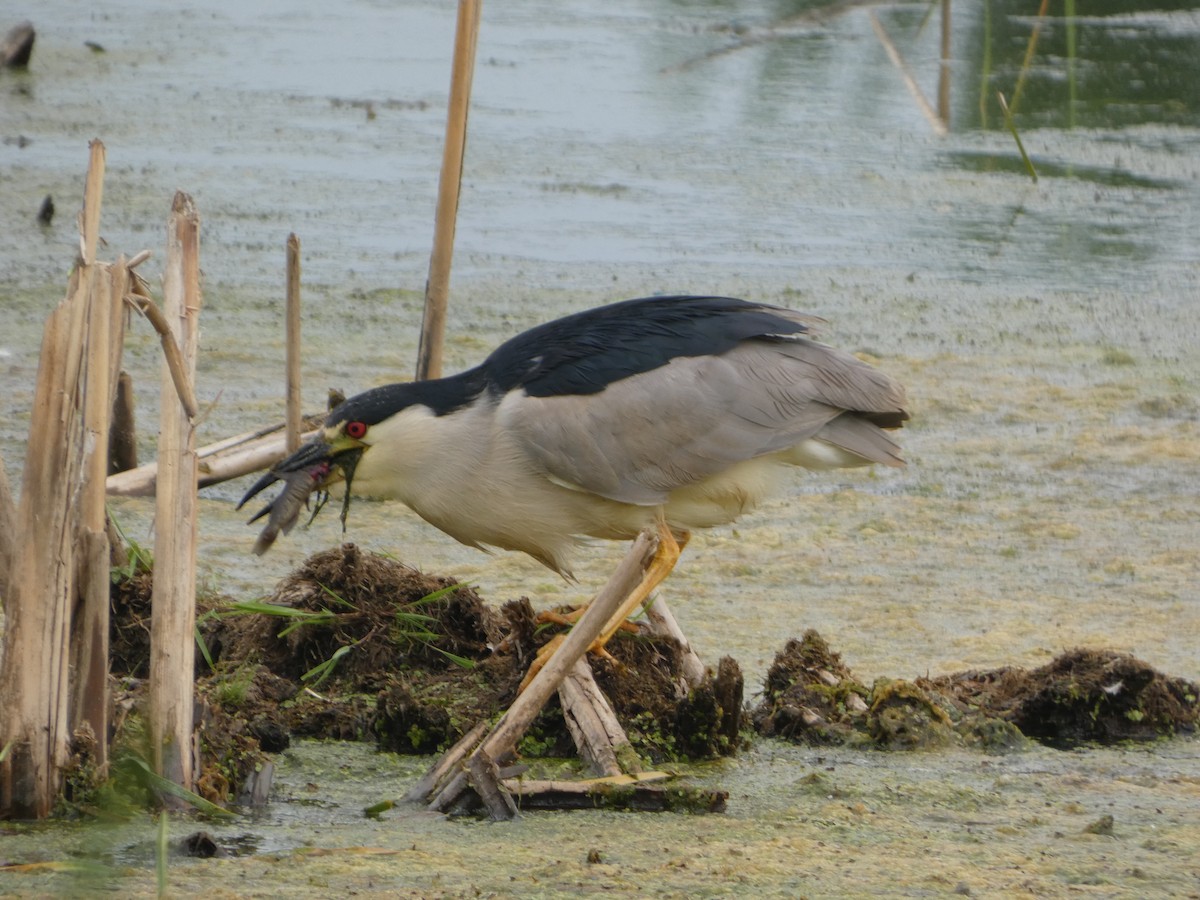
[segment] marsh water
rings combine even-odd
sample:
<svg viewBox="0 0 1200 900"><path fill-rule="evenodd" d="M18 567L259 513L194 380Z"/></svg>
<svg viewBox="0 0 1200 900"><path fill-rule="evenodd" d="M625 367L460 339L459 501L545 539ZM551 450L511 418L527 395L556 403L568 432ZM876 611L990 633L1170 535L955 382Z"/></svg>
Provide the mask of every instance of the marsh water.
<svg viewBox="0 0 1200 900"><path fill-rule="evenodd" d="M916 415L904 435L905 470L796 475L787 494L730 527L696 536L665 593L702 658L737 657L752 690L785 640L815 626L863 680L1042 662L1074 645L1127 650L1168 673L1200 680L1197 521L1200 352L1200 12L1194 3L1092 4L1074 21L1005 1L953 6L949 134L935 135L875 35L874 13L928 97L936 96L939 27L922 6L850 6L822 16L789 2L681 4L655 0L565 4L540 2L484 5L454 263L447 357L452 370L477 362L498 341L549 317L616 299L662 292L726 293L794 306L830 320L830 342L867 354L908 386ZM452 3L161 4L143 0L107 10L45 0L7 13L34 20L39 36L29 72L0 72L0 455L18 483L42 322L62 293L77 243L75 221L91 137L108 147L103 231L108 255L154 250L142 272L156 282L173 191L191 192L201 213L205 286L198 395L208 407L200 441L211 442L282 417L284 245L290 231L303 243L305 405L318 411L330 386L349 392L411 376L432 232L454 22ZM303 745L284 755L271 808L232 824L204 825L246 856L171 865L172 889L226 896L341 892L517 896L603 891L672 896L897 894L1186 896L1200 890L1200 745L1186 737L1152 747L1072 752L879 754L793 748L768 742L693 777L731 790L730 813L714 817L538 813L501 828L450 822L408 809L366 821L360 808L398 793L425 761L374 755L368 747ZM579 598L606 576L622 548L592 547L570 586L528 560L462 548L396 506L356 502L346 538L432 571L469 581L495 603L525 594L542 606ZM100 868L3 876L2 892L84 891L100 882L134 894L154 892L150 820L111 826L56 826L3 836L0 858L98 860ZM238 600L262 597L308 554L343 539L329 512L258 560L237 502L245 482L206 490L201 509L201 566L206 584ZM142 456L153 458L158 348L149 327L133 323L126 360L137 384ZM120 499L111 508L134 540L152 541L152 502ZM1039 179L1029 178L994 97L1004 90ZM59 211L47 228L34 221L47 193ZM1019 92L1023 57L1036 24L1038 43ZM1105 814L1116 820L1110 834L1086 830Z"/></svg>

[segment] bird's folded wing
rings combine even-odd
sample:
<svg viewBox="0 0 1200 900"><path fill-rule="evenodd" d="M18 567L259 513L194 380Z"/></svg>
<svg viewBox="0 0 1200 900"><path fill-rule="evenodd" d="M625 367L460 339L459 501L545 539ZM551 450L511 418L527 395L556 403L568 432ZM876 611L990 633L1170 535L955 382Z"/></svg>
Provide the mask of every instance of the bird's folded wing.
<svg viewBox="0 0 1200 900"><path fill-rule="evenodd" d="M810 341L754 340L718 356L679 357L660 367L609 384L601 393L532 398L517 389L502 400L497 419L547 477L558 483L627 503L655 505L663 502L671 491L715 475L736 463L789 448L816 436L834 443L844 437L849 451L879 463L897 460L894 443L870 421L875 417L903 419L903 390L886 376L844 352ZM848 411L847 421L831 425Z"/></svg>

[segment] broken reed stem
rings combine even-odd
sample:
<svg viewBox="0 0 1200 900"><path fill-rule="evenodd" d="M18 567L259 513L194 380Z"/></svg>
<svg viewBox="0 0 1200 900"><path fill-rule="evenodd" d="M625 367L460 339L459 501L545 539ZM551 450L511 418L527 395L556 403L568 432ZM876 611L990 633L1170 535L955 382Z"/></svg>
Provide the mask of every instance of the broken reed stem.
<svg viewBox="0 0 1200 900"><path fill-rule="evenodd" d="M991 5L990 0L985 0L982 11L983 29L982 41L983 47L980 76L980 91L978 101L980 127L988 129L988 100L989 84L992 73L992 44L993 34L991 16Z"/></svg>
<svg viewBox="0 0 1200 900"><path fill-rule="evenodd" d="M113 411L124 333L123 298L127 291L130 275L123 256L113 265L85 264L82 274L88 295L87 379L84 389L83 428L86 436L78 542L76 546L80 599L72 624L71 658L76 680L72 709L73 728L87 727L94 738L95 762L101 774L106 770L108 757L108 708L110 561L104 482L107 476Z"/></svg>
<svg viewBox="0 0 1200 900"><path fill-rule="evenodd" d="M61 787L62 768L69 759L67 717L69 704L67 639L74 570L71 560L73 495L77 485L80 430L72 409L76 385L69 360L80 346L71 320L83 317L72 289L67 298L48 316L38 359L38 372L32 407L33 413L16 523L22 541L6 580L4 650L0 664L0 742L7 754L0 766L0 817L41 819L50 814Z"/></svg>
<svg viewBox="0 0 1200 900"><path fill-rule="evenodd" d="M102 774L106 765L109 566L103 487L113 386L119 365L123 319L119 311L129 274L123 261L113 266L96 264L105 157L104 144L93 140L80 223L81 255L70 279L66 298L51 313L44 329L20 499L14 518L5 480L0 515L13 518L13 537L0 539L8 564L0 576L7 621L0 661L0 818L43 818L57 803L72 736L90 733L95 740L93 762Z"/></svg>
<svg viewBox="0 0 1200 900"><path fill-rule="evenodd" d="M79 215L80 247L80 258L85 265L95 264L99 238L99 228L106 160L105 145L97 138L89 143L90 157L88 172L85 183L84 204Z"/></svg>
<svg viewBox="0 0 1200 900"><path fill-rule="evenodd" d="M1014 90L1011 105L1011 109L1015 112L1019 105L1038 41L1042 24L1048 12L1049 0L1042 0L1028 41L1025 53Z"/></svg>
<svg viewBox="0 0 1200 900"><path fill-rule="evenodd" d="M159 334L166 364L178 398L189 420L194 420L199 414L198 406L192 390L190 378L186 374L186 364L166 318L150 298L139 294L129 294L126 298L127 302L150 322L155 331Z"/></svg>
<svg viewBox="0 0 1200 900"><path fill-rule="evenodd" d="M639 584L658 547L659 540L656 531L648 530L641 533L607 582L563 642L497 724L481 746L495 759L504 761L545 704L556 691L566 674L587 651L603 631L609 619Z"/></svg>
<svg viewBox="0 0 1200 900"><path fill-rule="evenodd" d="M205 487L268 468L286 456L284 423L224 439L197 450L197 487ZM112 496L147 496L154 493L158 470L158 462L152 462L140 467L109 476L106 483L107 493ZM319 433L315 430L324 419L324 415L306 417L302 424L301 441L310 439Z"/></svg>
<svg viewBox="0 0 1200 900"><path fill-rule="evenodd" d="M681 671L683 682L683 693L700 685L704 680L705 668L703 663L692 647L662 596L659 592L647 609L647 619L655 632L669 636L680 645L681 655Z"/></svg>
<svg viewBox="0 0 1200 900"><path fill-rule="evenodd" d="M7 594L7 579L12 570L12 562L16 549L16 507L3 459L0 459L0 598Z"/></svg>
<svg viewBox="0 0 1200 900"><path fill-rule="evenodd" d="M159 467L156 489L155 565L152 594L149 727L154 770L165 779L192 791L196 769L193 718L193 696L197 521L197 474L194 415L180 403L184 396L192 397L191 384L195 374L201 300L199 265L199 218L190 195L176 192L169 221L166 265L164 271L164 321L177 323L178 335L168 340L177 349L184 368L179 373L167 362L161 379ZM180 391L180 374L187 391Z"/></svg>
<svg viewBox="0 0 1200 900"><path fill-rule="evenodd" d="M625 774L623 762L630 765L633 771L640 771L640 764L636 764L636 755L607 698L596 682L590 664L585 656L576 662L558 688L558 695L565 722L582 759L595 777L609 777Z"/></svg>
<svg viewBox="0 0 1200 900"><path fill-rule="evenodd" d="M285 447L288 455L299 449L302 421L301 398L301 312L300 289L301 270L300 243L296 233L291 233L288 237L286 247L286 376Z"/></svg>
<svg viewBox="0 0 1200 900"><path fill-rule="evenodd" d="M946 123L935 111L921 90L904 60L872 9L867 14L873 29L893 64L900 73L908 90L935 133L939 136L945 136L948 132Z"/></svg>
<svg viewBox="0 0 1200 900"><path fill-rule="evenodd" d="M952 39L951 24L951 0L942 0L940 12L941 26L941 45L938 87L938 117L944 123L948 123L950 116L951 86L950 72Z"/></svg>
<svg viewBox="0 0 1200 900"><path fill-rule="evenodd" d="M436 379L442 375L443 349L451 266L465 150L471 89L479 26L481 0L459 0L450 92L432 250L426 287L424 316L419 343L416 380Z"/></svg>
<svg viewBox="0 0 1200 900"><path fill-rule="evenodd" d="M407 802L426 802L437 787L451 771L457 771L463 760L478 744L487 733L488 725L487 720L481 720L455 743L426 773L420 780L410 787L404 798Z"/></svg>

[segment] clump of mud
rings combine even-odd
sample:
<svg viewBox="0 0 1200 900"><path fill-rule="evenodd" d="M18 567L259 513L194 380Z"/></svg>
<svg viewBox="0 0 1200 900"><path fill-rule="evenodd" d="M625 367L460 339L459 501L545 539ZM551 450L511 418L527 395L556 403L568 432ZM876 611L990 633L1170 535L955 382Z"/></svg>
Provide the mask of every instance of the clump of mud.
<svg viewBox="0 0 1200 900"><path fill-rule="evenodd" d="M1110 744L1125 741L1144 741L1195 730L1200 720L1200 685L1160 673L1150 665L1127 654L1103 650L1077 649L1065 652L1045 666L1032 670L1009 668L981 672L971 671L918 682L926 689L937 693L956 715L969 717L981 711L1011 723L1027 736L1056 747L1070 747L1087 742Z"/></svg>
<svg viewBox="0 0 1200 900"><path fill-rule="evenodd" d="M994 752L1017 748L1029 737L1055 747L1070 747L1084 742L1109 743L1149 740L1195 730L1200 718L1200 686L1161 674L1142 661L1113 651L1072 650L1039 669L1006 668L983 672L975 671L912 682L880 678L869 688L858 681L820 635L810 629L800 641L792 640L778 653L768 673L763 698L750 715L755 729L762 735L782 737L799 743L864 745L890 749L925 749L961 743Z"/></svg>
<svg viewBox="0 0 1200 900"><path fill-rule="evenodd" d="M287 616L258 615L225 619L220 637L224 655L209 683L243 679L248 685L239 707L263 729L299 735L376 740L381 749L407 753L433 753L453 743L480 720L493 719L510 705L538 648L557 632L552 628L539 629L527 598L510 601L498 610L487 605L472 589L347 544L315 555L279 585L269 602ZM681 662L677 645L668 640L620 635L608 645L616 662L593 661L596 678L621 719L630 724L633 746L652 760L706 758L731 752L735 744L741 691L716 714L711 685L688 694L679 692ZM575 752L560 712L551 705L531 729L525 750L565 756ZM281 680L292 689L281 704L279 686L264 689L262 682Z"/></svg>
<svg viewBox="0 0 1200 900"><path fill-rule="evenodd" d="M526 597L492 608L470 588L346 544L313 556L279 585L267 604L236 604L226 598L204 598L199 630L205 652L197 654L198 729L203 753L199 792L214 803L249 802L266 790L257 773L297 735L370 741L385 750L429 755L447 748L480 721L493 721L511 704L536 652L559 628L539 625ZM1055 746L1146 739L1194 730L1200 715L1200 686L1163 675L1130 656L1104 651L1075 650L1034 671L1011 668L912 681L880 679L869 687L860 682L819 634L811 630L782 647L768 672L761 701L748 713L757 734L817 745L839 744L910 750L962 744L997 752L1021 746L1028 736ZM621 632L607 645L613 659L592 659L594 675L637 752L650 764L728 756L743 746L743 680L736 662L726 657L698 688L687 689L679 645L670 638ZM150 574L129 566L128 577L113 583L112 632L115 723L135 720L148 660ZM576 751L557 701L549 703L518 749L526 756L573 756Z"/></svg>
<svg viewBox="0 0 1200 900"><path fill-rule="evenodd" d="M315 555L279 584L266 604L237 604L217 598L201 604L201 637L212 666L198 653L198 718L204 763L199 792L218 803L250 794L267 754L285 749L294 735L375 741L382 750L430 755L446 748L481 720L495 720L512 702L537 650L560 630L539 625L528 599L513 600L497 609L486 604L472 589L347 544ZM700 688L684 690L680 649L672 639L619 633L608 645L613 660L593 659L593 672L637 751L647 762L710 758L733 753L740 743L743 680L735 661L725 659ZM150 575L142 572L113 586L114 672L135 695L147 670ZM549 703L520 747L524 755L574 756L575 749L557 701Z"/></svg>

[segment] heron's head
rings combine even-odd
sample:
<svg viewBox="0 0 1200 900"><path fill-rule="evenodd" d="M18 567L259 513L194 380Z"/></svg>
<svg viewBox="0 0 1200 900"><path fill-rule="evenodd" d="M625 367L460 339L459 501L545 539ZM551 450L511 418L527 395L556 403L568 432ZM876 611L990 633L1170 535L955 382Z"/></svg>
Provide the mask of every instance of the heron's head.
<svg viewBox="0 0 1200 900"><path fill-rule="evenodd" d="M249 521L253 522L266 516L267 522L255 545L255 552L261 555L270 547L280 532L287 534L297 521L301 510L307 506L309 497L316 492L318 499L312 515L320 511L328 497L328 489L339 482L346 482L342 514L343 525L348 511L354 474L360 461L373 445L372 428L411 404L411 398L404 396L407 385L400 384L374 389L347 399L331 411L318 434L294 453L276 464L247 491L238 505L239 509L252 498L277 481L284 482L284 489Z"/></svg>

